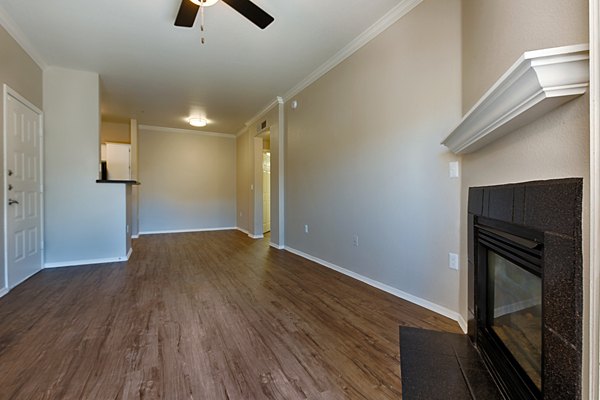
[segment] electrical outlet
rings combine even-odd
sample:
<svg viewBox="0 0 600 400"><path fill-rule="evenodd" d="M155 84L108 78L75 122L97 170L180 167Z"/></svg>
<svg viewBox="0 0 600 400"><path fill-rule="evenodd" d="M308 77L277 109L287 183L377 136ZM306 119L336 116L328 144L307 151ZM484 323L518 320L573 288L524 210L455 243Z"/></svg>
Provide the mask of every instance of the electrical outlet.
<svg viewBox="0 0 600 400"><path fill-rule="evenodd" d="M353 245L356 247L360 246L359 245L359 240L358 235L353 235Z"/></svg>
<svg viewBox="0 0 600 400"><path fill-rule="evenodd" d="M450 269L459 270L459 259L458 254L454 253L449 253L449 262L448 266Z"/></svg>
<svg viewBox="0 0 600 400"><path fill-rule="evenodd" d="M305 224L304 227L304 233L307 234L309 233L309 228L308 224Z"/></svg>

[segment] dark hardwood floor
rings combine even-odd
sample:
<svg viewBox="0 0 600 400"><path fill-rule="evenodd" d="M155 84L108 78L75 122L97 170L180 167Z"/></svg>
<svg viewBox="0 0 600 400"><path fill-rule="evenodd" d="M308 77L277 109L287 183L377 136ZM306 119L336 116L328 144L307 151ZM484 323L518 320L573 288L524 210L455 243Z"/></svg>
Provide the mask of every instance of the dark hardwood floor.
<svg viewBox="0 0 600 400"><path fill-rule="evenodd" d="M218 232L145 236L135 241L133 255L127 263L44 270L16 288L0 300L0 399L204 399L208 400L231 399L399 399L401 395L398 326L404 325L459 333L459 327L452 321L289 253L269 248L266 241L255 241L236 231Z"/></svg>

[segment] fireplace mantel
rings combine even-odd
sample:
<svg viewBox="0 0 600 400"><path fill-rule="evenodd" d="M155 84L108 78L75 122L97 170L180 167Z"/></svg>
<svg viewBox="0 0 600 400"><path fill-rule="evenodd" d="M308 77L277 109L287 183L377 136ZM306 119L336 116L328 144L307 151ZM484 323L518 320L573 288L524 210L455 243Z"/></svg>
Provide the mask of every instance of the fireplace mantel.
<svg viewBox="0 0 600 400"><path fill-rule="evenodd" d="M563 104L585 93L589 85L589 44L573 45L525 52L517 61L487 92L464 117L459 124L442 143L454 153L459 154L470 153L511 132L530 123Z"/></svg>

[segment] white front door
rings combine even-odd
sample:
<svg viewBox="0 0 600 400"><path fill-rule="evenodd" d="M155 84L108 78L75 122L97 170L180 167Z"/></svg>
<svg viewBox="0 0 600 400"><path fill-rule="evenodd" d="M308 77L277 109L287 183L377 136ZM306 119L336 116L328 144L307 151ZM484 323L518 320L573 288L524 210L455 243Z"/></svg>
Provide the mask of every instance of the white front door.
<svg viewBox="0 0 600 400"><path fill-rule="evenodd" d="M5 104L5 170L5 178L6 256L7 277L8 287L12 288L40 270L42 265L42 141L41 112L22 98L5 86L4 96Z"/></svg>

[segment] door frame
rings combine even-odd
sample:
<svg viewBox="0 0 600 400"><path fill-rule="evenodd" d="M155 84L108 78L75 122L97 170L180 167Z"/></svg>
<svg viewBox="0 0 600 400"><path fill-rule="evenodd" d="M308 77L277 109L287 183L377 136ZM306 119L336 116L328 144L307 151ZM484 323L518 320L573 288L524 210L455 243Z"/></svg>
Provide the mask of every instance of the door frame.
<svg viewBox="0 0 600 400"><path fill-rule="evenodd" d="M589 198L590 206L589 276L588 296L585 297L587 305L586 315L588 322L587 334L584 333L584 349L589 348L584 353L588 355L584 362L584 393L589 399L600 400L600 108L600 40L598 36L600 32L600 0L589 0L590 74L590 194Z"/></svg>
<svg viewBox="0 0 600 400"><path fill-rule="evenodd" d="M28 100L6 84L3 84L3 162L2 171L4 179L6 179L8 169L7 150L7 140L8 122L7 118L8 104L8 97L10 96L24 105L38 115L39 131L39 156L40 190L40 240L41 262L40 269L43 269L45 261L44 241L44 125L43 112ZM2 290L6 293L12 289L9 284L8 274L8 192L6 182L3 181L2 195L4 224L3 229L3 235L4 253L3 257L5 286ZM22 281L15 284L14 287L21 283Z"/></svg>
<svg viewBox="0 0 600 400"><path fill-rule="evenodd" d="M250 138L251 139L251 163L252 169L251 194L250 205L251 203L252 218L249 225L249 236L254 239L264 239L263 224L263 179L262 166L263 136L271 128L266 128Z"/></svg>
<svg viewBox="0 0 600 400"><path fill-rule="evenodd" d="M268 153L270 158L271 153L271 149L264 149L264 138L263 138L262 161L261 165L262 177L263 177L262 182L262 196L261 196L263 207L262 206L263 235L271 231L271 217L269 217L269 223L269 227L268 231L265 231L265 222L264 224L265 216L265 206L264 208L265 195L264 190L265 192L264 166L264 162L265 154ZM271 172L269 167L269 177L268 184L269 190L268 194L269 206L269 216L271 211L271 179L270 180Z"/></svg>

